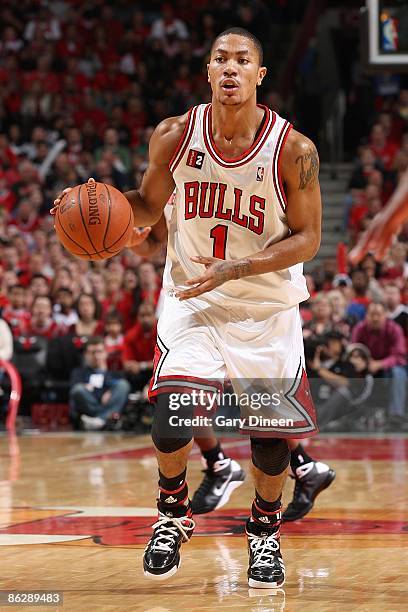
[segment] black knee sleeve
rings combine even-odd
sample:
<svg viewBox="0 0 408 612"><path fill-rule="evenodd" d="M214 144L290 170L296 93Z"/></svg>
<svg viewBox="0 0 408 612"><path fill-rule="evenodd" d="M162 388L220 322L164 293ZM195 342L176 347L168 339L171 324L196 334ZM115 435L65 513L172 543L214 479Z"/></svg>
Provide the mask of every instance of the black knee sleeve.
<svg viewBox="0 0 408 612"><path fill-rule="evenodd" d="M155 404L151 434L154 445L160 452L167 453L175 452L188 444L193 439L193 427L178 423L183 419L191 419L193 415L193 406L183 406L175 410L170 410L169 395L164 393L158 395Z"/></svg>
<svg viewBox="0 0 408 612"><path fill-rule="evenodd" d="M257 468L266 474L272 476L276 476L280 474L288 467L290 460L290 450L286 440L278 438L251 438L252 462Z"/></svg>

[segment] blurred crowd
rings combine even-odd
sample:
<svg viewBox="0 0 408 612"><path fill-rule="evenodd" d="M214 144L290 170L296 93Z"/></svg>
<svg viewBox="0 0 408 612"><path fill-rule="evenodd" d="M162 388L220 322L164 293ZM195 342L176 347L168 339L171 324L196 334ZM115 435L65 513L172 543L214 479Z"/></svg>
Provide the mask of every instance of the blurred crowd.
<svg viewBox="0 0 408 612"><path fill-rule="evenodd" d="M220 29L232 25L244 26L265 41L266 63L272 48L268 36L268 23L302 19L303 2L290 1L238 3L179 0L173 3L88 0L58 0L54 2L2 0L0 12L0 234L0 359L12 359L22 374L30 402L53 398L59 385L71 380L72 419L85 428L100 428L113 416L112 399L119 388L124 396L134 392L145 394L152 368L157 316L165 249L148 262L128 250L112 260L91 263L70 257L57 240L49 210L55 197L65 187L83 182L90 176L124 190L138 185L145 169L148 142L154 126L166 116L180 114L193 105L210 99L204 67L211 42ZM368 255L357 269L351 270L330 259L307 276L311 299L301 307L309 373L322 381L316 393L322 406L334 388L351 406L368 401L371 377L387 381L385 408L393 426L406 426L406 352L408 332L408 277L407 250L408 228L404 229L382 265ZM402 90L379 99L378 114L369 134L358 149L345 208L344 223L349 230L350 246L388 199L408 163L408 90ZM261 93L266 103L276 100L271 84ZM353 387L350 378L362 382Z"/></svg>

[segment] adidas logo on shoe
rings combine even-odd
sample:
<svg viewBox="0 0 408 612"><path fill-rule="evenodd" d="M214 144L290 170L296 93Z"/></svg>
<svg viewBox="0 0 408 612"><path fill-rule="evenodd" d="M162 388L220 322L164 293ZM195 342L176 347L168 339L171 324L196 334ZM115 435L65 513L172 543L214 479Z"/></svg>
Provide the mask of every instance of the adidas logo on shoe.
<svg viewBox="0 0 408 612"><path fill-rule="evenodd" d="M260 521L266 523L270 523L270 519L266 516L261 516L257 519Z"/></svg>
<svg viewBox="0 0 408 612"><path fill-rule="evenodd" d="M170 496L163 501L166 503L174 503L178 501L177 499L172 496Z"/></svg>

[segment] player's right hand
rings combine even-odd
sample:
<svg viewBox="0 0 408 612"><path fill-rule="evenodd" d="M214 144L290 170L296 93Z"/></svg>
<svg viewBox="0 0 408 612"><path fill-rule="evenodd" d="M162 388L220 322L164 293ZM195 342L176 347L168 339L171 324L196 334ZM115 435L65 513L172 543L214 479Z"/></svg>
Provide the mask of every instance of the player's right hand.
<svg viewBox="0 0 408 612"><path fill-rule="evenodd" d="M50 214L55 215L59 205L63 197L73 189L70 187L65 189L64 189L61 194L60 193L54 201L54 205L50 210Z"/></svg>

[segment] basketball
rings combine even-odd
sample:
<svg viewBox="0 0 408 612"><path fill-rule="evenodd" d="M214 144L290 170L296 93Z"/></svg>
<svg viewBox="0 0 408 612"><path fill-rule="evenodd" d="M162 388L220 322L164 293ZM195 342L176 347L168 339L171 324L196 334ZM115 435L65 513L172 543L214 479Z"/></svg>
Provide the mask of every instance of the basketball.
<svg viewBox="0 0 408 612"><path fill-rule="evenodd" d="M87 260L100 260L110 258L117 254L125 247L133 228L133 214L130 204L124 195L113 186L91 180L86 183L76 186L68 193L64 195L55 215L55 227L58 238L64 247L72 254L79 258Z"/></svg>

